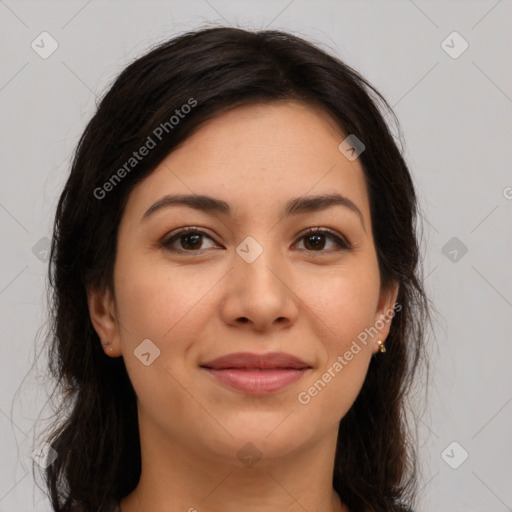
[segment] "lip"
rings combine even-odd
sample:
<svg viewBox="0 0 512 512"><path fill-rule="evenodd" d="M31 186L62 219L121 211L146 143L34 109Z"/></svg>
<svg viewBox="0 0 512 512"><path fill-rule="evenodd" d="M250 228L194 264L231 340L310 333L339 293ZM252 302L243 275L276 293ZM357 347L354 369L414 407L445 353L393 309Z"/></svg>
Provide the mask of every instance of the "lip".
<svg viewBox="0 0 512 512"><path fill-rule="evenodd" d="M227 369L255 369L259 370L282 369L303 369L312 368L306 362L295 356L282 352L273 352L264 354L260 354L247 352L232 353L203 363L200 366L216 370Z"/></svg>
<svg viewBox="0 0 512 512"><path fill-rule="evenodd" d="M312 367L304 361L293 355L281 352L262 354L243 352L237 352L201 364L201 368L205 370L213 376L222 384L243 392L251 394L266 394L276 392L297 382Z"/></svg>
<svg viewBox="0 0 512 512"><path fill-rule="evenodd" d="M214 369L202 368L212 375L221 383L235 389L249 394L260 395L276 392L290 386L302 378L309 368L295 369L280 369L252 370L240 368Z"/></svg>

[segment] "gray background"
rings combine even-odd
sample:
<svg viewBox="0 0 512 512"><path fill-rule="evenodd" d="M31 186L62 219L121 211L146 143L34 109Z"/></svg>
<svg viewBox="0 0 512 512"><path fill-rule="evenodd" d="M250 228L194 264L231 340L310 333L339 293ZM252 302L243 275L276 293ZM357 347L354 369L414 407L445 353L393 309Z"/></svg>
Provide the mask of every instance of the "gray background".
<svg viewBox="0 0 512 512"><path fill-rule="evenodd" d="M68 173L70 156L86 123L94 112L96 99L127 64L159 41L210 22L250 28L279 28L325 44L377 86L394 107L405 136L405 153L415 179L425 215L425 271L427 288L437 309L436 326L437 345L432 347L430 399L420 421L422 484L420 511L512 511L511 461L512 389L510 334L512 327L512 231L510 227L512 204L511 144L512 138L512 68L509 63L512 35L512 6L510 0L431 2L417 0L351 2L198 0L169 2L103 1L32 2L0 0L1 76L0 80L1 134L0 223L1 227L0 306L2 326L0 370L0 511L50 511L48 501L34 483L30 467L35 421L48 396L41 350L45 326L46 249L56 202ZM45 59L39 54L52 48L44 30L59 43L55 52ZM464 42L450 33L457 31L470 46L459 56Z"/></svg>

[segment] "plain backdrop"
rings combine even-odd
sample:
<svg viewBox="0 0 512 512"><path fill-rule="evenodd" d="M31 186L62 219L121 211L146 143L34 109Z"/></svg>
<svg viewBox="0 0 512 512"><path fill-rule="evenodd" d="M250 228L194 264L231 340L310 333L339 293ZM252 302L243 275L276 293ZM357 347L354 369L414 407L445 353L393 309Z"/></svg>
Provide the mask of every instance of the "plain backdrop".
<svg viewBox="0 0 512 512"><path fill-rule="evenodd" d="M419 422L422 470L420 511L512 511L512 375L511 368L512 296L512 231L511 227L512 197L512 68L509 55L512 45L512 1L309 1L301 0L257 1L209 0L173 1L0 1L1 76L0 80L1 132L1 177L0 200L1 252L0 281L1 343L0 376L0 512L50 511L49 503L33 481L31 463L34 424L47 398L44 375L45 361L41 353L45 322L47 249L56 202L69 171L69 162L79 137L109 84L128 63L162 40L209 23L285 30L324 45L370 80L393 105L404 133L405 155L413 173L424 213L424 242L426 287L436 307L436 348L432 348L430 401Z"/></svg>

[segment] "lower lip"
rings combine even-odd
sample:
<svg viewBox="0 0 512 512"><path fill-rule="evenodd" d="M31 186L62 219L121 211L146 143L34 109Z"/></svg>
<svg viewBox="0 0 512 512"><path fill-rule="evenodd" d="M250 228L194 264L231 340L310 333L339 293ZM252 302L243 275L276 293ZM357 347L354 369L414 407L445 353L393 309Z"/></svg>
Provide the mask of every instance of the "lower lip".
<svg viewBox="0 0 512 512"><path fill-rule="evenodd" d="M299 380L308 370L308 368L300 369L278 369L262 370L224 369L219 369L203 368L216 378L222 383L240 391L252 394L266 394L278 391L291 385Z"/></svg>

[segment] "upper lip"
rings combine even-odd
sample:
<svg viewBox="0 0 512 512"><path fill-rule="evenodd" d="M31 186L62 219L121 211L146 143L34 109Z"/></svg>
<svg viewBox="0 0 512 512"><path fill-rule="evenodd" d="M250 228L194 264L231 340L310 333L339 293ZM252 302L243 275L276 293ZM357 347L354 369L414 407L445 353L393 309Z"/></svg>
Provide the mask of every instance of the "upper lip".
<svg viewBox="0 0 512 512"><path fill-rule="evenodd" d="M239 352L230 354L202 363L200 366L213 369L241 368L254 369L283 369L287 368L298 369L311 368L306 362L293 355L281 352L275 352L263 354L259 354L246 352Z"/></svg>

